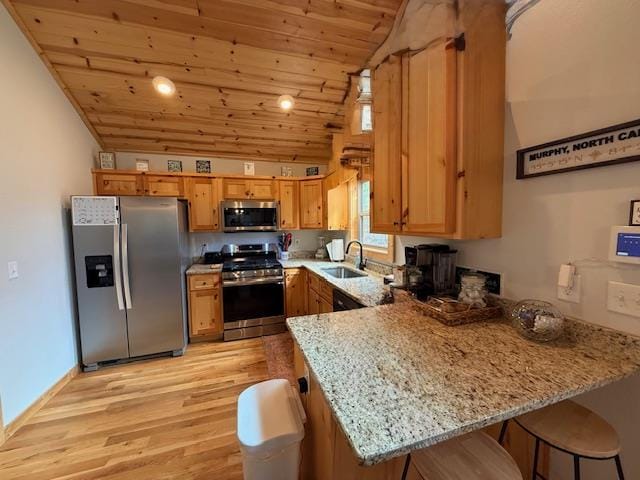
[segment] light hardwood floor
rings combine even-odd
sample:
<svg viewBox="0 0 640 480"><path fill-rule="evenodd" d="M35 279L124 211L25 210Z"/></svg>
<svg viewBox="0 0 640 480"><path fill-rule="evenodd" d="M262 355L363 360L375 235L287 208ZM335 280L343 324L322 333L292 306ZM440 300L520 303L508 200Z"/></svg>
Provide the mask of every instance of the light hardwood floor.
<svg viewBox="0 0 640 480"><path fill-rule="evenodd" d="M242 476L241 459L235 435L237 395L247 386L268 378L264 347L261 338L229 343L212 343L191 345L184 357L158 359L109 368L76 377L24 426L0 448L0 479L5 480L49 480L54 479L77 480L182 480L193 479L240 480Z"/></svg>

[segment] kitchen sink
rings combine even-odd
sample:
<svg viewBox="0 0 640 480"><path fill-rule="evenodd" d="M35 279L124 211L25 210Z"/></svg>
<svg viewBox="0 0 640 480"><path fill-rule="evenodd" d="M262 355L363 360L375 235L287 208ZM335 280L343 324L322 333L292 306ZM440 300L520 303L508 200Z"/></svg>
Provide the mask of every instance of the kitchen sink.
<svg viewBox="0 0 640 480"><path fill-rule="evenodd" d="M358 278L367 276L367 274L358 271L343 267L332 267L328 268L323 268L322 270L333 277L343 279Z"/></svg>

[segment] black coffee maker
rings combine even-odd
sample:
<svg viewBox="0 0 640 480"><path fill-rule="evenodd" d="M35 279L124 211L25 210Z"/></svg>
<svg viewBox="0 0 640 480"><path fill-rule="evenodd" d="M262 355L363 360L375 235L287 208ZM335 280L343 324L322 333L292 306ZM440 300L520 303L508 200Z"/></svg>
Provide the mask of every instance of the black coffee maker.
<svg viewBox="0 0 640 480"><path fill-rule="evenodd" d="M430 296L451 295L455 293L455 276L457 251L444 244L423 244L412 247L405 247L406 279L407 289L421 300L425 300Z"/></svg>

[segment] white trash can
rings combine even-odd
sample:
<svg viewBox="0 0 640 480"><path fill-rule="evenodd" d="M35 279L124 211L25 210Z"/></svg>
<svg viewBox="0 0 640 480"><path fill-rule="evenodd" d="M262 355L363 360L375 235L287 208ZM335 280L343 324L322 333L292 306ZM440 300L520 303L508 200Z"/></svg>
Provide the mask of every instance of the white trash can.
<svg viewBox="0 0 640 480"><path fill-rule="evenodd" d="M286 379L275 379L256 384L244 390L238 398L237 434L243 458L244 480L298 480L300 457L300 445L304 435L304 424L306 416L298 394Z"/></svg>

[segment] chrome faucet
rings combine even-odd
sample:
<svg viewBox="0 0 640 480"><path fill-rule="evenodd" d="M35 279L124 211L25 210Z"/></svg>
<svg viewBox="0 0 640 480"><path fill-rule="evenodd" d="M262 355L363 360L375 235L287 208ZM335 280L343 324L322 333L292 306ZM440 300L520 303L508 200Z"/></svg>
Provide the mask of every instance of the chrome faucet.
<svg viewBox="0 0 640 480"><path fill-rule="evenodd" d="M360 252L359 257L356 258L356 265L359 270L364 270L366 265L366 263L363 256L363 247L361 243L359 241L353 240L348 243L346 249L345 254L349 253L350 246L355 243L359 246Z"/></svg>

